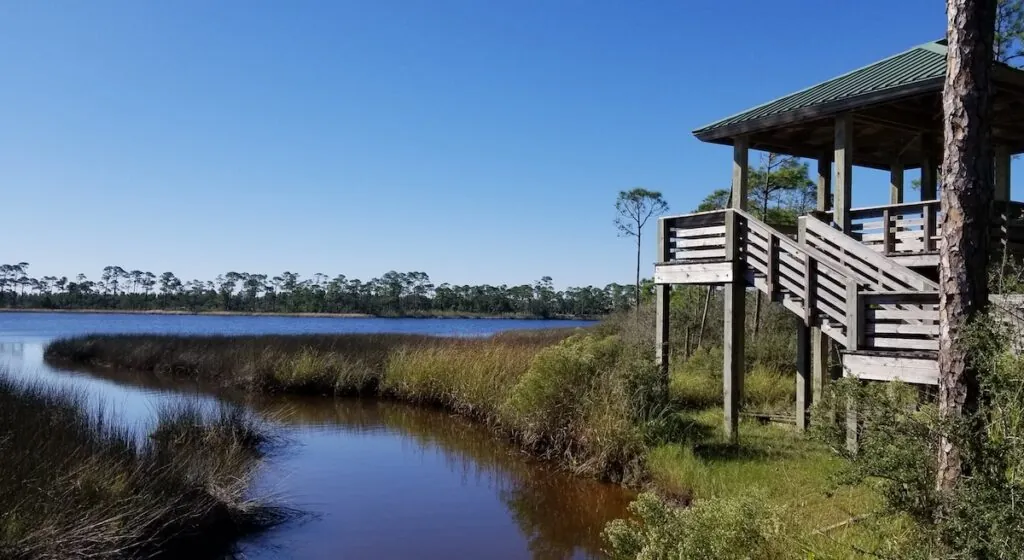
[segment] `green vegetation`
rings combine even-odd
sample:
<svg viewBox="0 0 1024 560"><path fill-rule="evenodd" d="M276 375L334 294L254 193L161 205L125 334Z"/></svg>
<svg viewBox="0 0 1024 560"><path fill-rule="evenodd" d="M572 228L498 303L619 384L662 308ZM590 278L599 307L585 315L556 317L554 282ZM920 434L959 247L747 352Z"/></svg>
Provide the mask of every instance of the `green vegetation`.
<svg viewBox="0 0 1024 560"><path fill-rule="evenodd" d="M261 424L239 409L222 409L219 414L205 414L192 407L162 410L152 436L139 442L133 433L118 428L100 411L88 412L82 396L43 387L18 385L0 374L0 504L0 558L97 558L221 556L241 534L264 528L283 520L284 510L246 498L248 483L258 465L267 437Z"/></svg>
<svg viewBox="0 0 1024 560"><path fill-rule="evenodd" d="M573 472L619 481L637 480L642 474L643 426L660 398L651 391L656 377L648 346L641 355L619 335L596 332L554 331L507 333L481 339L389 334L374 335L206 337L129 335L90 336L53 341L46 349L47 360L97 367L123 368L165 375L178 375L257 392L283 392L334 395L373 395L441 407L481 420L537 456L553 459Z"/></svg>
<svg viewBox="0 0 1024 560"><path fill-rule="evenodd" d="M590 286L555 290L550 277L545 276L535 283L511 286L433 284L426 272L391 272L365 282L339 275L332 278L319 273L307 280L290 271L271 277L266 274L229 272L211 281L196 280L184 281L170 272L160 274L111 266L105 267L99 281L90 280L82 273L75 278L48 276L34 278L28 275L29 263L0 264L0 307L19 309L169 311L208 312L349 314L413 317L482 316L543 318L560 317L595 317L632 306L636 300L632 287L613 283L601 288Z"/></svg>

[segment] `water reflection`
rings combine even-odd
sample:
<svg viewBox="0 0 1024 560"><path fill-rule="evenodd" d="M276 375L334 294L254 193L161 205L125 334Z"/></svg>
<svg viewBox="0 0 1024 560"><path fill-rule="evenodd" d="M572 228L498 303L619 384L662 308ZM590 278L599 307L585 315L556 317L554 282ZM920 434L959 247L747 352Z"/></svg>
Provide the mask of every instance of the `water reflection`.
<svg viewBox="0 0 1024 560"><path fill-rule="evenodd" d="M271 460L257 484L256 492L271 492L317 516L277 529L241 545L246 558L434 558L463 557L560 559L601 556L600 530L608 520L622 516L631 495L618 487L570 477L531 460L498 440L483 427L443 412L376 400L307 398L291 396L256 396L227 392L180 379L114 371L69 372L49 368L41 363L42 345L1 344L0 359L20 366L28 377L79 387L122 402L134 420L151 413L154 403L183 398L215 399L243 404L279 422L292 444Z"/></svg>

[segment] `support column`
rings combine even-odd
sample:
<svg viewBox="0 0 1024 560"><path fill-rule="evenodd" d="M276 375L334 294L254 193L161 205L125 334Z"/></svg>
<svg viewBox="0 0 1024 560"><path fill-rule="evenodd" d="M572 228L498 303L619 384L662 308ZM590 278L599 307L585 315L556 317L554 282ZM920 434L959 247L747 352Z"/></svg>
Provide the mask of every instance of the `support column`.
<svg viewBox="0 0 1024 560"><path fill-rule="evenodd" d="M808 425L808 415L812 399L812 327L801 323L797 327L797 365L796 388L796 428L802 432L806 430Z"/></svg>
<svg viewBox="0 0 1024 560"><path fill-rule="evenodd" d="M935 152L935 140L933 135L929 134L923 134L921 138L923 155L921 171L921 201L933 200L937 200L937 183L938 159Z"/></svg>
<svg viewBox="0 0 1024 560"><path fill-rule="evenodd" d="M834 199L833 207L834 211L833 218L834 222L840 230L847 234L851 232L850 214L852 193L853 141L853 122L850 114L836 116L834 130L835 154L834 153L835 168Z"/></svg>
<svg viewBox="0 0 1024 560"><path fill-rule="evenodd" d="M817 198L816 211L828 211L832 206L832 191L831 187L832 167L832 154L825 154L818 158L817 167Z"/></svg>
<svg viewBox="0 0 1024 560"><path fill-rule="evenodd" d="M890 171L890 204L900 204L904 202L904 165L901 161L896 161L891 164Z"/></svg>
<svg viewBox="0 0 1024 560"><path fill-rule="evenodd" d="M994 177L995 189L993 201L1011 201L1011 155L1009 149L1004 145L997 145L994 147L995 167L995 173Z"/></svg>
<svg viewBox="0 0 1024 560"><path fill-rule="evenodd" d="M668 396L670 357L670 316L671 284L657 284L655 288L656 292L656 357L662 384L663 397L667 400ZM668 221L662 217L658 222L658 262L662 263L671 261L671 248L668 237L669 233Z"/></svg>
<svg viewBox="0 0 1024 560"><path fill-rule="evenodd" d="M724 344L723 383L724 405L724 431L729 442L735 443L738 437L739 410L742 396L744 369L745 303L745 282L742 275L743 267L738 249L740 232L736 213L728 212L726 216L726 256L732 264L733 280L724 287ZM749 144L745 136L734 140L731 208L745 209L747 194Z"/></svg>
<svg viewBox="0 0 1024 560"><path fill-rule="evenodd" d="M819 402L823 399L825 387L833 377L829 367L829 341L827 336L822 332L820 328L816 327L812 329L811 338L811 366L812 388L812 403Z"/></svg>
<svg viewBox="0 0 1024 560"><path fill-rule="evenodd" d="M811 404L821 401L828 374L828 339L818 325L812 325L806 335L804 331L807 327L799 324L798 328L797 395L797 426L801 431L806 428L807 418ZM819 157L817 168L817 211L826 212L832 208L833 196L831 185L832 175L832 153L826 153ZM807 343L808 350L801 350L801 343ZM801 390L805 396L801 400Z"/></svg>

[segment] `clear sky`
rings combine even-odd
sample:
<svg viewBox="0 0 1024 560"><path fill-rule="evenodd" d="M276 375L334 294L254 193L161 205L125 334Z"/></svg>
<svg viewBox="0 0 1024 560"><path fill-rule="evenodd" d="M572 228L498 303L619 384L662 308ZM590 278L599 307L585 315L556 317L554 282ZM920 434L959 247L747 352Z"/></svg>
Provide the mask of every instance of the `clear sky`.
<svg viewBox="0 0 1024 560"><path fill-rule="evenodd" d="M97 275L105 264L206 279L227 271L345 275L367 279L392 269L426 271L435 282L518 284L550 274L558 287L631 281L632 242L615 236L613 203L619 190L637 186L663 191L674 212L689 212L710 189L728 186L731 149L698 142L689 132L703 124L944 35L944 4L938 0L780 1L431 0L295 1L101 1L11 0L0 3L0 201L3 211L0 262L29 261L32 275ZM884 176L857 170L854 205L882 202ZM644 262L654 262L654 235L646 242Z"/></svg>

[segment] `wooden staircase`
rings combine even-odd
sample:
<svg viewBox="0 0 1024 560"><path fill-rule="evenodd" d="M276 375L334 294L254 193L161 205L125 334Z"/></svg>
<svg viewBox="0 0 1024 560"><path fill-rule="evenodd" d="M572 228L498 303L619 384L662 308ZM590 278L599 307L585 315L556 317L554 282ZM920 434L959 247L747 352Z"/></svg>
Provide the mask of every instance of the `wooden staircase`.
<svg viewBox="0 0 1024 560"><path fill-rule="evenodd" d="M871 380L898 380L920 384L937 384L938 318L938 287L935 282L814 217L800 217L795 237L773 228L742 210L731 209L661 219L661 234L667 242L663 262L656 263L655 282L659 284L716 284L743 280L797 315L807 326L816 326L841 346L844 375Z"/></svg>

